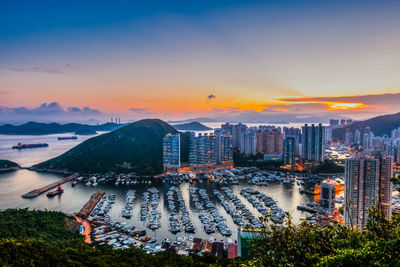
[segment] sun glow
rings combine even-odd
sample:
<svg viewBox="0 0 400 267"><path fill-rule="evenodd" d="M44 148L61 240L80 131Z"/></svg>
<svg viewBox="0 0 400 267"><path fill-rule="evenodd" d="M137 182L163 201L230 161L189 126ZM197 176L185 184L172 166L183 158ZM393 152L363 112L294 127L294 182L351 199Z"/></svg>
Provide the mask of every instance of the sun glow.
<svg viewBox="0 0 400 267"><path fill-rule="evenodd" d="M368 106L368 105L361 103L334 103L330 102L326 104L329 110L350 110L354 109L367 108Z"/></svg>

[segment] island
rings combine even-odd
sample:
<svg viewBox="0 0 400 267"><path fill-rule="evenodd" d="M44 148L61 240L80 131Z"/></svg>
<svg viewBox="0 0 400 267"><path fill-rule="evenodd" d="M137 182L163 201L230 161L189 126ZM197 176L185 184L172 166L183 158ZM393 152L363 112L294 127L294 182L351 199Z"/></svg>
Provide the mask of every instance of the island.
<svg viewBox="0 0 400 267"><path fill-rule="evenodd" d="M213 129L204 125L199 122L188 122L190 123L185 123L181 124L173 125L174 128L179 131L206 131L213 130Z"/></svg>
<svg viewBox="0 0 400 267"><path fill-rule="evenodd" d="M0 127L0 134L11 135L42 135L53 134L70 133L83 131L89 130L93 132L100 131L112 131L121 127L125 126L125 124L107 123L96 125L73 123L62 124L56 123L41 123L32 121L27 123L19 125L5 124Z"/></svg>
<svg viewBox="0 0 400 267"><path fill-rule="evenodd" d="M17 170L21 167L16 163L8 160L4 160L0 159L0 173L8 171L12 171Z"/></svg>

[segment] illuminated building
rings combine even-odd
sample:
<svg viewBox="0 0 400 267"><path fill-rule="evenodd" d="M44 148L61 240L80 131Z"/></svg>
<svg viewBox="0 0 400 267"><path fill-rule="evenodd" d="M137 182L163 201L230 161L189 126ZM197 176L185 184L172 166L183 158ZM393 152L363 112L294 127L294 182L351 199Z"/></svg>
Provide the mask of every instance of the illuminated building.
<svg viewBox="0 0 400 267"><path fill-rule="evenodd" d="M180 134L167 134L163 139L163 169L168 172L170 171L177 172L179 169L181 163L180 154Z"/></svg>
<svg viewBox="0 0 400 267"><path fill-rule="evenodd" d="M222 163L232 163L233 165L233 150L232 137L231 135L219 134L221 135L217 135L217 162Z"/></svg>
<svg viewBox="0 0 400 267"><path fill-rule="evenodd" d="M346 159L345 168L345 198L344 209L345 225L360 230L364 227L368 214L368 210L378 203L379 174L380 170L379 168L380 164L379 160L367 158L363 155L358 155L358 158Z"/></svg>
<svg viewBox="0 0 400 267"><path fill-rule="evenodd" d="M335 202L336 188L336 184L335 182L330 180L325 180L327 181L322 182L320 188L320 207L324 210L330 213L333 213L335 209Z"/></svg>
<svg viewBox="0 0 400 267"><path fill-rule="evenodd" d="M190 132L189 157L189 163L191 171L198 172L208 172L223 168L229 168L233 167L233 157L232 138L230 135L200 134L196 137L194 132Z"/></svg>
<svg viewBox="0 0 400 267"><path fill-rule="evenodd" d="M295 164L296 145L296 141L295 137L287 137L284 139L283 146L283 157L284 165L289 165L294 166Z"/></svg>
<svg viewBox="0 0 400 267"><path fill-rule="evenodd" d="M316 127L313 123L310 127L306 124L302 128L302 156L303 160L314 161L318 161L322 162L324 159L324 128L321 123Z"/></svg>
<svg viewBox="0 0 400 267"><path fill-rule="evenodd" d="M393 176L394 165L392 156L383 156L381 159L381 170L379 182L379 201L380 207L386 219L391 219L392 213L392 197L393 185L391 179Z"/></svg>

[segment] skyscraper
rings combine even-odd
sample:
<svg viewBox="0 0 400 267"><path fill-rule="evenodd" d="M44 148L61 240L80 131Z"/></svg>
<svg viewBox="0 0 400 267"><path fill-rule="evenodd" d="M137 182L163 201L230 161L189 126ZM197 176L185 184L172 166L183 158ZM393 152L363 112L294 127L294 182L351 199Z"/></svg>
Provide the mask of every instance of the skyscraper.
<svg viewBox="0 0 400 267"><path fill-rule="evenodd" d="M220 163L232 163L233 165L233 152L232 137L229 135L220 134L222 135L217 135L217 162Z"/></svg>
<svg viewBox="0 0 400 267"><path fill-rule="evenodd" d="M316 127L313 123L310 127L306 124L302 128L302 156L303 160L318 161L322 162L324 159L324 128L321 123Z"/></svg>
<svg viewBox="0 0 400 267"><path fill-rule="evenodd" d="M179 168L181 163L180 154L180 135L179 133L177 134L167 134L163 139L163 167L164 171L178 171Z"/></svg>
<svg viewBox="0 0 400 267"><path fill-rule="evenodd" d="M283 156L284 164L294 166L295 164L296 143L296 141L295 137L287 137L284 139L283 150Z"/></svg>
<svg viewBox="0 0 400 267"><path fill-rule="evenodd" d="M393 185L391 179L393 176L393 171L394 165L393 160L393 156L383 156L381 159L381 170L379 182L379 202L380 206L379 207L382 211L386 219L391 219L392 213L392 197Z"/></svg>
<svg viewBox="0 0 400 267"><path fill-rule="evenodd" d="M344 209L345 225L359 230L364 227L368 214L368 210L374 205L378 204L379 173L379 160L367 158L365 155L359 155L351 159L347 159L345 165L345 198Z"/></svg>

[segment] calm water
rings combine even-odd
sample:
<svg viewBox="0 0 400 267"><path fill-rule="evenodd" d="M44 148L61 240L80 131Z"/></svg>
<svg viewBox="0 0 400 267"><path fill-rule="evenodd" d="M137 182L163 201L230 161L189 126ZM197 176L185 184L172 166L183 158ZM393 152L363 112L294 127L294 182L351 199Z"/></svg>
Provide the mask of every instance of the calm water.
<svg viewBox="0 0 400 267"><path fill-rule="evenodd" d="M169 219L166 194L172 185L168 184L156 183L149 185L139 184L127 186L122 185L118 186L102 184L96 187L88 187L81 183L72 188L69 183L63 185L64 194L53 198L47 198L45 194L33 199L25 199L20 196L25 193L60 179L61 175L41 173L25 170L14 171L0 174L0 209L13 208L20 208L45 209L73 213L79 211L93 193L100 189L109 194L116 194L116 201L109 213L112 219L126 222L133 225L138 229L146 229L149 236L155 236L158 240L176 237L169 230ZM56 135L30 136L10 136L0 135L0 159L8 159L16 162L23 166L30 166L59 155L90 137L91 136L78 136L78 140L70 140L58 141L57 136L69 136L70 134ZM274 198L282 209L291 213L295 222L298 222L301 218L305 218L307 214L296 210L297 205L306 203L311 200L305 195L300 195L298 185L271 184L267 187L250 186ZM153 232L145 227L144 223L139 220L139 211L143 192L154 185L160 192L160 201L159 210L161 214L161 228ZM202 226L189 198L189 183L179 185L190 213L191 220L196 228L196 233L191 235L204 238L211 237L203 231ZM206 188L219 209L220 214L226 218L227 224L233 232L231 238L235 241L237 234L237 227L212 193L212 190L221 186L213 183L198 183L193 185L202 188ZM124 202L124 197L128 189L136 189L136 197L132 219L124 219L121 215ZM18 142L25 143L32 143L43 142L48 143L50 147L18 151L10 148ZM240 191L246 184L230 186L232 190L255 215L260 215L247 200L240 195ZM227 239L216 233L211 235L218 239ZM189 235L179 232L176 236Z"/></svg>
<svg viewBox="0 0 400 267"><path fill-rule="evenodd" d="M112 220L117 220L126 222L133 225L138 229L146 229L149 236L154 236L160 240L166 238L174 238L175 235L169 232L168 227L169 226L166 194L171 186L170 184L154 183L150 185L139 184L135 185L121 185L117 186L104 184L100 184L98 187L87 186L81 183L72 188L69 183L63 184L64 194L52 198L48 198L43 194L36 198L30 199L23 199L21 195L35 188L40 187L63 177L60 175L40 173L27 170L19 170L17 171L0 174L0 209L13 208L23 208L28 207L34 209L45 209L73 213L79 211L93 193L100 189L109 194L116 194L116 201L109 213ZM297 185L273 184L267 187L250 186L274 198L282 209L291 213L295 222L298 222L301 218L305 218L306 214L296 210L297 205L308 202L307 196L300 194ZM142 193L152 186L156 187L160 192L160 201L159 210L161 213L161 228L153 232L145 228L145 224L139 220L140 205L142 198ZM196 212L193 208L189 195L189 183L184 183L179 186L189 210L192 221L197 229L195 234L190 235L206 238L211 237L203 231L202 226ZM212 194L213 189L218 189L221 187L214 183L199 183L191 184L201 188L206 188L217 206L221 215L227 219L227 224L233 232L232 239L236 239L237 227L216 198ZM128 189L136 189L136 199L134 203L133 215L131 219L124 219L121 215L124 203L124 197ZM253 208L249 202L239 194L241 189L248 185L243 184L230 186L232 190L253 213L260 216L257 210ZM226 239L218 234L212 234L213 237L220 239ZM177 233L178 236L184 235L189 236L189 234Z"/></svg>

